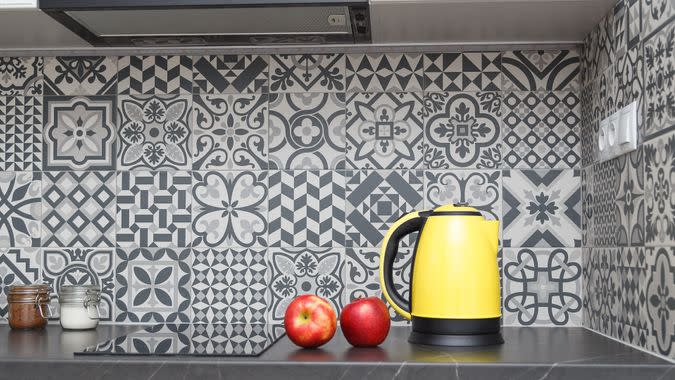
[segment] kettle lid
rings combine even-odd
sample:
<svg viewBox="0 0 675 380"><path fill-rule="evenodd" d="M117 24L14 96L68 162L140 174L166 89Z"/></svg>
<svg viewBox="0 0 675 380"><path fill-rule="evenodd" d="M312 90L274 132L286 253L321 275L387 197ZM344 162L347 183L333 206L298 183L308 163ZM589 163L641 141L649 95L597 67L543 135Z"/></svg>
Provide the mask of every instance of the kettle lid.
<svg viewBox="0 0 675 380"><path fill-rule="evenodd" d="M444 215L453 216L478 216L483 217L483 216L478 209L471 207L468 203L463 202L459 203L456 203L444 205L438 207L432 210L431 216L440 216Z"/></svg>

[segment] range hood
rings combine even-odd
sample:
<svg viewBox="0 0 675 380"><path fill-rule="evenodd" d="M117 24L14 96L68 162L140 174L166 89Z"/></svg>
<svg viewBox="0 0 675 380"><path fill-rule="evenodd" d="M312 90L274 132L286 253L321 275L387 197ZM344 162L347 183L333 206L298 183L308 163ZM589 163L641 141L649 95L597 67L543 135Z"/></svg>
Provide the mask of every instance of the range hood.
<svg viewBox="0 0 675 380"><path fill-rule="evenodd" d="M162 46L256 45L293 44L351 44L371 42L369 8L367 0L39 0L40 9L92 45L100 47L117 46L157 47Z"/></svg>

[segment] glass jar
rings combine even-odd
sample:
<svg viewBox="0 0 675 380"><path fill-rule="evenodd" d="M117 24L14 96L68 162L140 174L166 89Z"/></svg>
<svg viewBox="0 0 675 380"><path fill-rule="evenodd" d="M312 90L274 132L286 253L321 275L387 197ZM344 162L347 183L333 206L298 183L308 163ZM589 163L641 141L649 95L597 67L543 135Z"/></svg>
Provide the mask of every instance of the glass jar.
<svg viewBox="0 0 675 380"><path fill-rule="evenodd" d="M40 329L46 326L49 317L53 316L53 312L50 305L51 293L51 288L45 284L33 284L29 285L10 285L7 293L8 311L8 322L11 328L16 329Z"/></svg>
<svg viewBox="0 0 675 380"><path fill-rule="evenodd" d="M96 328L99 322L100 314L99 307L101 299L101 291L97 285L63 285L59 290L60 322L64 329L73 330L86 330Z"/></svg>

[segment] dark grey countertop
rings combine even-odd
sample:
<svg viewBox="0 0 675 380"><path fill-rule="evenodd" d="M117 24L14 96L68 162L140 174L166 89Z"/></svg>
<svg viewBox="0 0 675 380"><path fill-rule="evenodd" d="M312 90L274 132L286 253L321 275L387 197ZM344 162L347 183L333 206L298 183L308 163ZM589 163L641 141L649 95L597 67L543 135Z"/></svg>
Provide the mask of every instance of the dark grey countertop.
<svg viewBox="0 0 675 380"><path fill-rule="evenodd" d="M218 379L430 379L659 379L664 380L675 379L675 365L650 354L640 351L582 328L546 328L504 327L503 332L506 343L501 346L478 348L445 348L410 345L406 340L410 329L395 326L381 348L359 349L350 346L339 331L331 342L317 350L302 350L293 345L286 336L260 356L251 358L76 356L72 353L87 346L141 329L141 326L99 326L98 330L84 333L63 331L58 325L53 324L43 331L12 331L6 326L0 326L0 379Z"/></svg>

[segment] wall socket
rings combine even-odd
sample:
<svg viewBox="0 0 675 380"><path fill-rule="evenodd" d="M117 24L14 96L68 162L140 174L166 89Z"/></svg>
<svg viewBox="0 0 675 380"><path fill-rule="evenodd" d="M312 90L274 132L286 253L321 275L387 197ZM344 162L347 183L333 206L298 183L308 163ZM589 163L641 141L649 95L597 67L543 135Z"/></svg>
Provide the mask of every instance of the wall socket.
<svg viewBox="0 0 675 380"><path fill-rule="evenodd" d="M638 132L637 129L637 102L633 102L601 121L600 124L597 143L598 149L598 162L606 161L637 149Z"/></svg>

